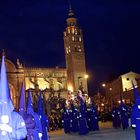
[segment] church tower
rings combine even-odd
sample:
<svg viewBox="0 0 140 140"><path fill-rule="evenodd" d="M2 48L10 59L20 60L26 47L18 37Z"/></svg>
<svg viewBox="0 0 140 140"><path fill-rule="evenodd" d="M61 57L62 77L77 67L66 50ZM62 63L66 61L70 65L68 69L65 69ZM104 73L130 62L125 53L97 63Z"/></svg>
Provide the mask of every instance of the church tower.
<svg viewBox="0 0 140 140"><path fill-rule="evenodd" d="M68 16L66 20L67 24L67 26L64 32L64 44L65 52L66 66L68 78L68 89L72 91L76 91L79 89L83 90L84 91L88 91L87 88L87 76L86 72L85 57L84 44L82 30L78 27L77 18L76 18L74 13L71 7L71 4L69 4L69 9Z"/></svg>

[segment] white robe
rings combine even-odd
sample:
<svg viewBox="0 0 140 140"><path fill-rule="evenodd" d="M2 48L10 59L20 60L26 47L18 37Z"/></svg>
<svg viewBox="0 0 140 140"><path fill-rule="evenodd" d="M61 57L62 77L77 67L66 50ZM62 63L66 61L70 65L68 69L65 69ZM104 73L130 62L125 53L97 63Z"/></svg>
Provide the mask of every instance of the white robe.
<svg viewBox="0 0 140 140"><path fill-rule="evenodd" d="M11 128L12 126L12 132L7 132L5 133L7 134L3 135L1 129L0 132L0 140L20 140L26 138L27 132L24 120L23 120L22 116L17 113L18 112L12 111L11 114L11 118L9 123L8 124ZM0 123L1 125L1 121Z"/></svg>

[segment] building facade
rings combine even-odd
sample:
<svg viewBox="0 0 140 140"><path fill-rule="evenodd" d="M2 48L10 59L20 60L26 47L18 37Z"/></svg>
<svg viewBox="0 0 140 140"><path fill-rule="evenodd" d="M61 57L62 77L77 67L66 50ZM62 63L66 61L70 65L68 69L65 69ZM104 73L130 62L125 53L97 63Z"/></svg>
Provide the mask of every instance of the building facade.
<svg viewBox="0 0 140 140"><path fill-rule="evenodd" d="M133 81L135 86L139 92L139 87L140 89L138 82L139 77L140 79L140 74L138 74L134 72L131 71L127 73L119 76L118 78L111 82L106 84L106 88L105 86L106 92L106 97L109 102L109 106L113 107L112 106L112 103L115 102L117 104L121 103L120 102L120 96L122 96L123 102L125 102L127 104L132 104L134 100L134 95L133 91L132 82Z"/></svg>
<svg viewBox="0 0 140 140"><path fill-rule="evenodd" d="M106 110L111 111L114 103L117 107L120 103L121 96L124 103L129 105L133 104L134 100L134 94L132 84L132 80L135 86L135 87L139 93L140 96L140 74L138 74L134 72L131 71L127 73L119 76L119 77L108 83L106 83L102 84L103 91L99 93L96 94L92 97L96 105L97 107L98 105L98 110L101 111L101 112Z"/></svg>
<svg viewBox="0 0 140 140"><path fill-rule="evenodd" d="M84 44L82 31L78 26L77 18L75 16L73 11L70 6L69 10L68 17L66 21L67 22L67 26L64 32L64 44L65 52L66 66L68 78L68 89L73 90L71 91L76 91L79 89L83 90L84 91L88 91L87 88L87 78L85 61L85 57Z"/></svg>
<svg viewBox="0 0 140 140"><path fill-rule="evenodd" d="M13 101L15 108L18 109L18 105L19 101L21 87L24 82L26 91L31 90L32 90L33 94L33 101L37 101L39 94L40 91L42 91L46 101L48 97L53 96L60 96L66 98L67 96L68 90L75 92L79 89L80 89L87 92L87 85L86 72L85 59L84 44L82 31L78 26L77 21L71 8L70 7L68 14L67 22L67 26L64 32L64 44L65 54L66 68L31 68L24 67L21 62L17 58L17 62L15 65L13 62L6 58L6 63L8 79L11 93L11 97Z"/></svg>

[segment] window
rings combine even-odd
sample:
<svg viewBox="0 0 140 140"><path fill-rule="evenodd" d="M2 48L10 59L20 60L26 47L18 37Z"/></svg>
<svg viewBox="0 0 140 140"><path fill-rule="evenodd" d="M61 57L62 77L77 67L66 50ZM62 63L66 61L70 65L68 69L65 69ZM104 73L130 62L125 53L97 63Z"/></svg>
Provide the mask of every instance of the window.
<svg viewBox="0 0 140 140"><path fill-rule="evenodd" d="M72 33L73 35L75 31L73 27L72 29Z"/></svg>
<svg viewBox="0 0 140 140"><path fill-rule="evenodd" d="M79 48L78 51L81 52L83 51Z"/></svg>
<svg viewBox="0 0 140 140"><path fill-rule="evenodd" d="M74 41L74 36L72 36L72 41Z"/></svg>
<svg viewBox="0 0 140 140"><path fill-rule="evenodd" d="M68 50L68 52L71 52L70 47L69 45Z"/></svg>
<svg viewBox="0 0 140 140"><path fill-rule="evenodd" d="M68 33L70 33L70 28L68 28Z"/></svg>
<svg viewBox="0 0 140 140"><path fill-rule="evenodd" d="M68 53L68 48L66 48L66 52L68 55L69 51Z"/></svg>
<svg viewBox="0 0 140 140"><path fill-rule="evenodd" d="M127 81L129 81L129 78L126 78Z"/></svg>
<svg viewBox="0 0 140 140"><path fill-rule="evenodd" d="M77 29L75 29L75 35L77 35Z"/></svg>
<svg viewBox="0 0 140 140"><path fill-rule="evenodd" d="M80 36L79 39L80 43L82 40Z"/></svg>

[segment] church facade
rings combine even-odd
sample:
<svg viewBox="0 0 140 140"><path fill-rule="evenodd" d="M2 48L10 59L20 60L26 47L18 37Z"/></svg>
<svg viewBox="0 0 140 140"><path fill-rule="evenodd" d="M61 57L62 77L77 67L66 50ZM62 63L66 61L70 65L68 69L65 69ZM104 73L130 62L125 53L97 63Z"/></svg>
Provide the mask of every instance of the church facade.
<svg viewBox="0 0 140 140"><path fill-rule="evenodd" d="M78 26L77 19L74 14L74 13L70 6L69 10L67 20L66 18L67 26L63 34L65 54L66 68L38 68L24 67L21 62L17 58L17 64L15 64L11 61L6 58L6 63L8 79L11 93L11 97L13 101L15 108L17 108L20 95L20 92L22 84L24 82L26 91L30 90L29 89L33 91L33 98L38 98L38 95L41 90L44 93L46 101L49 96L54 96L54 95L66 97L69 90L73 92L75 92L79 89L84 90L82 91L88 92L87 85L87 75L86 70L85 57L84 44L82 31Z"/></svg>

